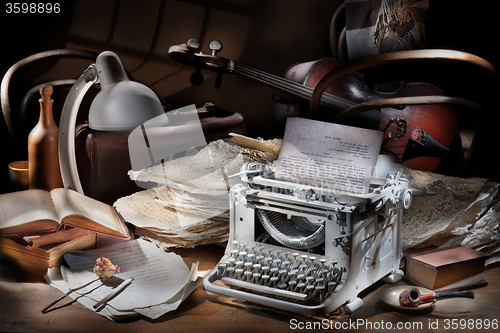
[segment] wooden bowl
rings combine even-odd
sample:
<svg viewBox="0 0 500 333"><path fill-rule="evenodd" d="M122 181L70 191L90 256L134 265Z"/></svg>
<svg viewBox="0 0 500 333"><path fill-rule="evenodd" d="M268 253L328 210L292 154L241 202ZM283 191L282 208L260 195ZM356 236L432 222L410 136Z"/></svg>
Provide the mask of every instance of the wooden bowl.
<svg viewBox="0 0 500 333"><path fill-rule="evenodd" d="M17 188L22 189L29 189L29 172L28 161L16 161L12 162L8 165L9 171L9 176L10 180Z"/></svg>

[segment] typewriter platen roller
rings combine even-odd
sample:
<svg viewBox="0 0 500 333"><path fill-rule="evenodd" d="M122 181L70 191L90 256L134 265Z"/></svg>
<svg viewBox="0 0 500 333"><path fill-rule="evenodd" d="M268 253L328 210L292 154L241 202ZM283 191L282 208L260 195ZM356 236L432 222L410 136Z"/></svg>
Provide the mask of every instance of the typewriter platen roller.
<svg viewBox="0 0 500 333"><path fill-rule="evenodd" d="M364 304L357 294L382 278L396 283L403 275L399 268L401 256L400 246L402 210L409 207L413 195L423 195L423 192L409 188L410 177L402 174L403 165L393 163L384 178L371 177L370 193L363 195L337 193L329 189L280 181L272 179L272 172L267 166L256 163L246 163L239 174L245 184L235 185L230 191L230 235L225 253L217 265L205 278L203 283L206 290L289 311L310 315L325 315L340 307L351 313Z"/></svg>

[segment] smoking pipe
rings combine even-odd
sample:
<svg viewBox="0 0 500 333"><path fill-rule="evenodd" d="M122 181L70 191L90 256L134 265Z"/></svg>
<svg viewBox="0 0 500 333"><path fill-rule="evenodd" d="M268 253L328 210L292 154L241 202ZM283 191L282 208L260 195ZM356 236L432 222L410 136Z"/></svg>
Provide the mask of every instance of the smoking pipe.
<svg viewBox="0 0 500 333"><path fill-rule="evenodd" d="M421 294L417 288L410 288L403 291L399 296L399 301L400 305L410 307L414 307L418 306L422 304L434 302L438 300L450 298L462 297L474 299L474 295L473 291L457 291L437 293Z"/></svg>

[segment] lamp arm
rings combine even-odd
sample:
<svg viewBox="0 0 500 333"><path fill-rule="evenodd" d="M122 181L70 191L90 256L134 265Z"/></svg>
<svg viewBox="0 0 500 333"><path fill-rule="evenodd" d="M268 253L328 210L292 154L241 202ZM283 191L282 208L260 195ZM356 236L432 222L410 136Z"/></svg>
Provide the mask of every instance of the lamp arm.
<svg viewBox="0 0 500 333"><path fill-rule="evenodd" d="M58 145L61 174L64 187L74 190L83 194L83 190L78 172L75 151L75 129L77 116L82 99L90 87L98 82L98 76L95 64L92 64L85 70L72 87L68 94L64 103L61 115L59 127Z"/></svg>

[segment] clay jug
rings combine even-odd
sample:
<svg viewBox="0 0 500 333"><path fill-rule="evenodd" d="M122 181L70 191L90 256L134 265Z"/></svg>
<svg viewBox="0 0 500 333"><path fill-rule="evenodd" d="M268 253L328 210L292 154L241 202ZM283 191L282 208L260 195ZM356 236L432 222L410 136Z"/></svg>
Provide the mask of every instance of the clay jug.
<svg viewBox="0 0 500 333"><path fill-rule="evenodd" d="M48 85L43 85L40 89L40 114L39 121L29 134L28 141L29 181L29 189L43 189L49 191L55 188L63 187L59 165L58 148L58 128L54 121L52 109L53 103L53 99L51 99L52 91L52 86Z"/></svg>

